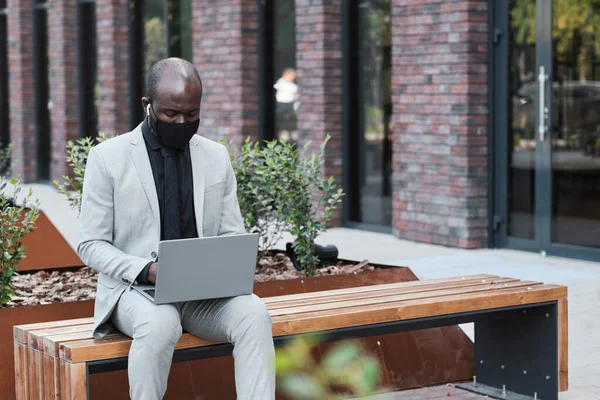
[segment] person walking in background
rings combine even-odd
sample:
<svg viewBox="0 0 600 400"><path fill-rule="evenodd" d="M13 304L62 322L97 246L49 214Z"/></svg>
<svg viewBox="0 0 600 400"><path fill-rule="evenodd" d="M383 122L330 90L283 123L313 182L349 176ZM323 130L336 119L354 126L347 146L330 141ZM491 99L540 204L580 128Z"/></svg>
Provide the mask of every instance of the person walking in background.
<svg viewBox="0 0 600 400"><path fill-rule="evenodd" d="M297 132L297 111L299 104L299 98L298 87L295 82L296 76L296 72L293 68L288 68L283 71L282 76L278 79L274 86L276 90L276 100L277 104L276 111L276 131L279 138L294 141L298 141Z"/></svg>

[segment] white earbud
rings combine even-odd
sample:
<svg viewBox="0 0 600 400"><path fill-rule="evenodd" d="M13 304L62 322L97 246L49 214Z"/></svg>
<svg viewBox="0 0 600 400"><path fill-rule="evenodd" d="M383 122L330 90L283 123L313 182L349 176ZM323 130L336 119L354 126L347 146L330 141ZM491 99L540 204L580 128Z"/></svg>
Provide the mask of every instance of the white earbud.
<svg viewBox="0 0 600 400"><path fill-rule="evenodd" d="M150 104L148 104L146 108L147 117L148 115L149 117Z"/></svg>

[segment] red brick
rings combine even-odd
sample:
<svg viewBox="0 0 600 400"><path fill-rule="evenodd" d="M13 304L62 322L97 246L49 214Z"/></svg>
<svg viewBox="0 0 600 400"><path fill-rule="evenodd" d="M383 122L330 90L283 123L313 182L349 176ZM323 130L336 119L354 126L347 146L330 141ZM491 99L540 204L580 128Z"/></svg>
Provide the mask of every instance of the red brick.
<svg viewBox="0 0 600 400"><path fill-rule="evenodd" d="M468 248L482 247L486 244L487 208L487 67L487 2L483 0L458 0L451 2L436 0L398 0L393 3L393 36L394 150L393 171L394 193L394 233L401 238Z"/></svg>
<svg viewBox="0 0 600 400"><path fill-rule="evenodd" d="M33 18L32 12L33 0L8 0L7 4L8 38L8 58L10 82L9 88L10 104L10 127L12 148L12 157L15 164L12 172L15 176L20 174L24 182L33 182L36 178L36 153L35 130L35 98L33 76L33 43L31 33L31 26Z"/></svg>
<svg viewBox="0 0 600 400"><path fill-rule="evenodd" d="M200 72L204 88L201 112L201 133L207 137L217 140L226 138L239 145L247 136L258 141L258 95L257 90L258 64L257 47L258 25L258 12L256 0L230 0L217 2L210 0L199 0L192 2L194 63Z"/></svg>
<svg viewBox="0 0 600 400"><path fill-rule="evenodd" d="M98 129L109 134L120 134L130 130L129 121L129 85L128 64L129 60L128 41L128 14L129 0L96 0L96 7L98 61L97 74L100 102L98 109Z"/></svg>
<svg viewBox="0 0 600 400"><path fill-rule="evenodd" d="M79 135L78 103L78 70L76 62L77 58L77 6L75 2L68 0L51 0L48 12L49 42L50 86L53 106L51 112L52 149L51 178L58 179L67 174L68 169L65 151L68 140L76 140Z"/></svg>
<svg viewBox="0 0 600 400"><path fill-rule="evenodd" d="M317 148L328 133L332 136L327 145L323 176L334 176L339 187L342 183L342 171L341 167L342 153L342 76L341 65L342 61L341 20L341 0L314 0L310 2L296 1L297 70L299 91L303 94L298 113L298 128L300 141L304 143L311 140L313 149ZM339 225L341 221L341 206L334 213L333 225Z"/></svg>

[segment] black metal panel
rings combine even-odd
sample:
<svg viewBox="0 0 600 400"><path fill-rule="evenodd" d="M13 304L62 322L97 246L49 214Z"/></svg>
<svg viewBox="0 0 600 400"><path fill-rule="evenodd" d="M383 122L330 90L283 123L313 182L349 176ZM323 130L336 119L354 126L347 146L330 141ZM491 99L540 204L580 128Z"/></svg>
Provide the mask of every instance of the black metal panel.
<svg viewBox="0 0 600 400"><path fill-rule="evenodd" d="M129 25L128 45L129 51L129 66L128 70L129 78L129 124L131 129L138 125L144 118L141 100L145 83L143 80L144 62L144 25L143 16L144 0L130 0L128 9Z"/></svg>
<svg viewBox="0 0 600 400"><path fill-rule="evenodd" d="M97 51L96 28L95 1L87 0L80 0L77 9L78 38L79 80L79 137L97 137L97 132L96 85L97 85Z"/></svg>
<svg viewBox="0 0 600 400"><path fill-rule="evenodd" d="M47 3L41 0L38 0L33 8L33 61L34 81L35 103L35 137L37 166L36 171L38 181L48 181L50 177L51 145L51 133L49 103L50 99L49 84L48 33Z"/></svg>
<svg viewBox="0 0 600 400"><path fill-rule="evenodd" d="M475 324L475 363L477 381L492 387L501 388L505 385L506 389L523 395L532 396L537 392L538 397L545 400L558 400L558 335L557 304L555 304L512 311L502 319L492 320L481 323Z"/></svg>
<svg viewBox="0 0 600 400"><path fill-rule="evenodd" d="M273 84L275 79L273 58L274 50L274 34L273 5L272 1L257 0L258 14L259 19L258 24L259 29L258 34L258 43L257 48L259 65L258 77L259 123L259 137L261 142L265 140L273 140L275 137L275 128L274 124L275 118L275 98Z"/></svg>

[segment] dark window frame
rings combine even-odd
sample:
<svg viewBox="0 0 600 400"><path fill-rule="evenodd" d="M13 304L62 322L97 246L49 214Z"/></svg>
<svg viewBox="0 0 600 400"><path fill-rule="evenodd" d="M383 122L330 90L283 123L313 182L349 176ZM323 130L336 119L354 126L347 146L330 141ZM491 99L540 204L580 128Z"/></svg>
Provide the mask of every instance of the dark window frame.
<svg viewBox="0 0 600 400"><path fill-rule="evenodd" d="M130 0L128 10L128 26L129 30L128 39L128 47L129 59L128 63L129 91L129 123L131 130L145 118L144 111L141 106L141 99L144 95L146 82L144 80L144 74L139 72L144 71L145 61L145 30L144 12L146 0ZM178 21L180 9L175 2L168 0L162 0L162 5L163 13L162 17L165 22L165 33L166 37L165 44L165 54L169 57L182 57L181 49L171 45L170 40L171 34L173 27L168 21L177 19ZM193 59L193 44L191 56ZM192 30L193 22L190 27ZM168 17L171 13L171 19Z"/></svg>
<svg viewBox="0 0 600 400"><path fill-rule="evenodd" d="M2 38L0 41L0 144L4 150L10 143L10 132L9 83L8 60L8 26L7 8L6 0L0 0L0 38ZM0 171L1 175L8 171Z"/></svg>
<svg viewBox="0 0 600 400"><path fill-rule="evenodd" d="M342 22L342 140L343 162L343 187L346 194L342 207L342 220L345 227L360 229L385 233L392 233L393 220L390 221L390 225L378 225L362 222L361 207L361 181L360 177L363 173L361 169L362 162L360 157L364 146L364 133L362 121L364 117L364 111L360 103L362 96L361 74L359 66L361 61L360 47L360 25L359 4L355 2L342 2L341 8ZM384 177L385 193L393 191L390 177ZM383 147L383 152L391 152L392 142L384 138ZM391 49L388 55L387 51L382 55L391 61ZM386 110L391 111L392 104L385 104ZM387 139L387 127L385 133Z"/></svg>
<svg viewBox="0 0 600 400"><path fill-rule="evenodd" d="M97 60L96 13L95 0L78 0L77 9L77 26L78 68L79 124L79 137L90 137L95 138L98 133L98 115L96 104L96 98L95 87L97 83Z"/></svg>
<svg viewBox="0 0 600 400"><path fill-rule="evenodd" d="M36 172L37 180L42 182L50 180L51 149L51 129L49 103L50 99L49 80L49 62L48 51L49 47L48 28L48 4L47 0L36 0L33 6L33 16L32 14L33 32L32 36L33 44L33 62L34 82L35 104L35 129L36 161Z"/></svg>
<svg viewBox="0 0 600 400"><path fill-rule="evenodd" d="M257 51L259 56L258 86L259 108L259 138L261 143L275 139L275 90L273 86L275 75L273 59L274 53L274 9L272 1L257 0L257 5L259 12L259 26Z"/></svg>

